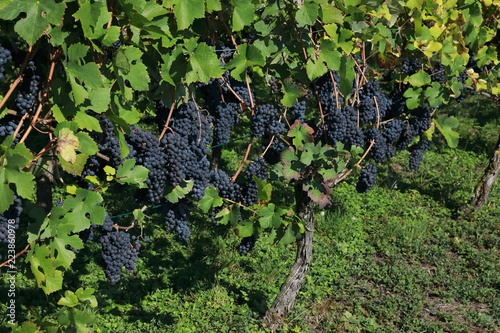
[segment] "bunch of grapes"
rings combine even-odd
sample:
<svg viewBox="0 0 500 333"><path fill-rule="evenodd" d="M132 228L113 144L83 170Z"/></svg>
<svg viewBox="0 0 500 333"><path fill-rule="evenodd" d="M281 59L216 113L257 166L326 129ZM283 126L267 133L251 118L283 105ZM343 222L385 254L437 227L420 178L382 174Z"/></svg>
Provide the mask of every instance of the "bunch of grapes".
<svg viewBox="0 0 500 333"><path fill-rule="evenodd" d="M377 128L373 127L366 132L366 137L369 141L373 140L373 144L370 150L370 155L373 160L378 163L382 162L387 159L393 157L394 153L392 146Z"/></svg>
<svg viewBox="0 0 500 333"><path fill-rule="evenodd" d="M5 71L4 66L8 61L12 60L12 56L10 50L6 49L5 48L0 46L0 80L1 82L4 78L4 73Z"/></svg>
<svg viewBox="0 0 500 333"><path fill-rule="evenodd" d="M237 122L238 118L237 117L241 109L239 104L235 103L219 103L212 114L213 122L213 145L220 145L225 143L230 140L231 131L233 127Z"/></svg>
<svg viewBox="0 0 500 333"><path fill-rule="evenodd" d="M239 184L232 182L230 178L225 171L219 169L217 170L212 170L210 173L210 184L215 187L218 191L220 196L237 202L240 201L241 195L241 188Z"/></svg>
<svg viewBox="0 0 500 333"><path fill-rule="evenodd" d="M405 58L401 66L401 72L404 73L408 75L412 75L419 71L420 70L422 65L419 59L417 58Z"/></svg>
<svg viewBox="0 0 500 333"><path fill-rule="evenodd" d="M292 122L292 124L295 120L299 120L302 124L303 123L305 119L306 107L306 102L304 101L299 101L301 102L296 102L290 109L290 114Z"/></svg>
<svg viewBox="0 0 500 333"><path fill-rule="evenodd" d="M118 231L116 232L110 232L100 237L99 242L98 242L102 249L102 255L105 273L109 282L113 284L119 281L123 267L125 267L129 272L135 270L135 264L138 260L140 245L137 240L133 245L130 241L130 234L123 231Z"/></svg>
<svg viewBox="0 0 500 333"><path fill-rule="evenodd" d="M135 151L136 164L146 167L149 171L148 177L145 182L148 187L146 190L146 195L147 199L151 204L161 200L166 182L166 174L165 170L166 160L166 155L157 137L150 132L146 132L137 127L131 126L131 135L127 138L127 142L130 144L131 150Z"/></svg>
<svg viewBox="0 0 500 333"><path fill-rule="evenodd" d="M343 99L340 95L339 87L340 85L340 76L337 71L332 71L327 73L317 79L316 86L317 90L319 99L323 109L323 113L329 113L331 108L338 108L343 103Z"/></svg>
<svg viewBox="0 0 500 333"><path fill-rule="evenodd" d="M419 168L422 162L425 151L431 146L431 141L427 140L420 140L419 142L411 147L410 150L409 168L412 170L415 170Z"/></svg>
<svg viewBox="0 0 500 333"><path fill-rule="evenodd" d="M246 180L246 186L243 192L243 204L247 206L252 206L258 202L258 188L257 184L253 178L254 175L260 180L265 180L268 176L268 166L263 158L259 157L252 162L245 170Z"/></svg>
<svg viewBox="0 0 500 333"><path fill-rule="evenodd" d="M33 112L36 107L36 103L38 95L40 88L41 78L33 61L30 61L24 71L23 76L23 83L21 86L15 101L17 110L20 115Z"/></svg>
<svg viewBox="0 0 500 333"><path fill-rule="evenodd" d="M386 97L384 93L380 89L380 83L376 80L370 80L365 84L359 92L359 119L360 123L377 123L381 121L385 116L387 111L390 107L390 101Z"/></svg>
<svg viewBox="0 0 500 333"><path fill-rule="evenodd" d="M9 243L9 230L15 231L19 228L20 216L23 210L22 203L21 199L15 196L14 201L7 210L0 214L0 243Z"/></svg>
<svg viewBox="0 0 500 333"><path fill-rule="evenodd" d="M163 203L160 209L165 216L165 223L167 230L176 232L178 237L181 241L188 241L190 237L191 233L188 223L190 206L186 201L181 201L178 203L174 204L167 202Z"/></svg>
<svg viewBox="0 0 500 333"><path fill-rule="evenodd" d="M436 82L442 84L446 81L446 74L445 70L446 68L442 63L438 61L430 71L428 71L429 75L431 76L431 80L432 82Z"/></svg>
<svg viewBox="0 0 500 333"><path fill-rule="evenodd" d="M376 166L372 164L370 164L363 168L357 182L356 189L358 193L365 193L371 189L375 183L377 170Z"/></svg>
<svg viewBox="0 0 500 333"><path fill-rule="evenodd" d="M252 122L250 132L253 137L261 138L265 136L271 136L280 135L285 132L285 126L279 119L281 114L281 110L275 106L270 104L264 104L256 107L255 112L252 118Z"/></svg>
<svg viewBox="0 0 500 333"><path fill-rule="evenodd" d="M242 238L241 242L238 246L237 249L240 254L245 255L249 253L254 247L256 242L256 238L252 235L252 236Z"/></svg>
<svg viewBox="0 0 500 333"><path fill-rule="evenodd" d="M205 188L208 186L210 173L210 163L207 158L208 151L209 151L208 145L212 142L211 131L211 119L210 115L206 115L199 110L194 102L190 102L181 105L173 115L170 124L170 128L162 139L161 143L165 151L165 170L167 177L167 181L172 185L176 186L183 180L190 179L194 181L194 186L190 194L196 201L203 197Z"/></svg>

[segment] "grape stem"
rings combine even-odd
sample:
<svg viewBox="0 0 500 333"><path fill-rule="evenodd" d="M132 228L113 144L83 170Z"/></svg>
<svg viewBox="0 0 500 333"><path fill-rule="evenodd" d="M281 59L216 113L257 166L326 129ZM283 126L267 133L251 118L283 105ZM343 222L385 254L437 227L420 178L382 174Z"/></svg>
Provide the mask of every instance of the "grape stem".
<svg viewBox="0 0 500 333"><path fill-rule="evenodd" d="M159 142L162 139L166 132L167 128L169 128L169 123L172 116L175 105L175 100L174 100L171 105L167 119L161 133L159 137Z"/></svg>
<svg viewBox="0 0 500 333"><path fill-rule="evenodd" d="M253 142L254 137L251 137L246 150L245 155L237 170L235 174L230 181L235 182L237 178L241 172L244 166L247 161L249 155Z"/></svg>
<svg viewBox="0 0 500 333"><path fill-rule="evenodd" d="M20 70L17 77L11 85L9 89L4 96L4 97L0 103L0 110L2 109L9 98L14 91L17 86L22 80L22 76L32 52L34 46L30 46L28 50Z"/></svg>

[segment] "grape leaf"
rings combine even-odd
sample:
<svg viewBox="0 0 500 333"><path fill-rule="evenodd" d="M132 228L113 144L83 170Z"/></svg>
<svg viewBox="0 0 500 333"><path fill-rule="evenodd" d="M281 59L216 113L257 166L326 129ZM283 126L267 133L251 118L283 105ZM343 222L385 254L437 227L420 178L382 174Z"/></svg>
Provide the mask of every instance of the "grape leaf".
<svg viewBox="0 0 500 333"><path fill-rule="evenodd" d="M232 3L234 7L233 11L232 22L232 31L238 31L242 30L245 26L249 25L253 22L255 9L254 6L250 0L233 0Z"/></svg>
<svg viewBox="0 0 500 333"><path fill-rule="evenodd" d="M122 165L120 165L117 171L116 178L117 182L124 184L136 184L139 188L143 188L148 187L144 183L148 176L149 170L144 167L139 165L135 166L135 159L129 159L124 161Z"/></svg>
<svg viewBox="0 0 500 333"><path fill-rule="evenodd" d="M7 6L0 11L0 19L9 20L14 20L22 13L24 13L26 17L18 19L14 26L14 30L30 45L33 45L38 39L49 27L51 23L55 25L61 25L62 23L64 11L66 7L65 2L57 2L54 0L46 0L42 1L36 0L15 0L10 2Z"/></svg>
<svg viewBox="0 0 500 333"><path fill-rule="evenodd" d="M92 308L97 307L98 303L96 297L92 294L94 294L95 290L94 288L88 288L82 289L84 288L79 288L75 293L79 300L85 302L87 300Z"/></svg>
<svg viewBox="0 0 500 333"><path fill-rule="evenodd" d="M222 199L219 195L215 187L212 186L205 189L205 194L203 198L198 202L198 207L207 214L211 208L214 207L218 207L222 205L223 204L223 200Z"/></svg>
<svg viewBox="0 0 500 333"><path fill-rule="evenodd" d="M178 30L183 30L189 27L193 23L196 18L203 18L205 15L205 5L204 0L174 0L174 14L176 18Z"/></svg>
<svg viewBox="0 0 500 333"><path fill-rule="evenodd" d="M185 197L192 189L195 183L191 180L186 180L188 181L184 181L180 184L173 188L171 192L165 196L166 199L172 203L176 203L181 199Z"/></svg>
<svg viewBox="0 0 500 333"><path fill-rule="evenodd" d="M443 115L438 118L434 119L434 123L441 133L445 138L449 147L452 148L456 148L458 145L459 133L452 129L458 127L459 123L457 119L453 117L448 117L445 115Z"/></svg>
<svg viewBox="0 0 500 333"><path fill-rule="evenodd" d="M105 27L111 16L111 12L109 12L107 7L105 3L101 2L92 2L80 2L80 7L77 12L73 14L74 18L80 21L85 37L92 39L97 39L103 36L106 31Z"/></svg>
<svg viewBox="0 0 500 333"><path fill-rule="evenodd" d="M79 300L77 296L72 291L66 290L64 294L65 295L61 297L57 303L59 305L70 307L73 307L79 304Z"/></svg>
<svg viewBox="0 0 500 333"><path fill-rule="evenodd" d="M54 258L51 255L52 252L47 245L34 244L28 254L27 259L30 263L33 274L36 278L38 287L43 289L46 295L58 290L62 289L63 276L63 272L56 267Z"/></svg>
<svg viewBox="0 0 500 333"><path fill-rule="evenodd" d="M59 131L58 136L57 147L57 151L62 158L66 161L72 163L76 162L76 149L80 148L80 143L77 136L69 128L63 128Z"/></svg>
<svg viewBox="0 0 500 333"><path fill-rule="evenodd" d="M313 135L314 131L313 128L306 124L302 124L299 120L295 120L294 124L291 126L289 131L287 135L293 138L293 145L298 148L303 148L304 144L309 142L313 142L314 138Z"/></svg>
<svg viewBox="0 0 500 333"><path fill-rule="evenodd" d="M300 9L296 12L296 16L295 17L297 22L299 26L312 25L315 23L317 18L318 18L319 6L316 4L312 2L304 2L304 3Z"/></svg>
<svg viewBox="0 0 500 333"><path fill-rule="evenodd" d="M208 83L211 77L219 77L224 73L224 69L220 65L220 61L217 56L212 50L206 43L200 43L196 49L196 51L190 56L189 62L191 70L186 73L186 83L188 84L194 82L203 82Z"/></svg>

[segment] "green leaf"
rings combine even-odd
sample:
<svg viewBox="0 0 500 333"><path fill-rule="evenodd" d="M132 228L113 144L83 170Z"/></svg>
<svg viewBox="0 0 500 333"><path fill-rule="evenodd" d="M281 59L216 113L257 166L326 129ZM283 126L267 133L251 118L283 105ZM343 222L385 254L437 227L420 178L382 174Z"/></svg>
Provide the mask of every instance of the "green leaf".
<svg viewBox="0 0 500 333"><path fill-rule="evenodd" d="M144 183L148 176L149 170L144 167L139 165L135 165L135 159L129 159L124 161L122 165L120 165L117 171L116 179L118 183L125 184L134 184L140 188L148 187Z"/></svg>
<svg viewBox="0 0 500 333"><path fill-rule="evenodd" d="M79 300L83 302L88 302L92 308L94 308L98 305L96 297L93 295L96 289L92 288L88 288L82 289L84 288L79 288L75 293Z"/></svg>
<svg viewBox="0 0 500 333"><path fill-rule="evenodd" d="M46 0L42 1L36 0L23 0L21 1L15 0L10 2L7 6L0 11L0 19L9 20L14 20L23 12L25 16L22 18L18 19L14 26L14 31L30 45L33 45L38 39L49 27L51 23L55 25L61 25L62 23L64 11L66 7L65 2L57 2L54 0Z"/></svg>
<svg viewBox="0 0 500 333"><path fill-rule="evenodd" d="M57 303L59 305L70 307L73 307L79 304L79 300L77 296L71 291L67 290Z"/></svg>
<svg viewBox="0 0 500 333"><path fill-rule="evenodd" d="M215 217L218 223L222 225L227 225L228 223L231 225L235 225L238 223L239 219L240 212L239 211L239 207L236 205L234 205L230 207L224 207Z"/></svg>
<svg viewBox="0 0 500 333"><path fill-rule="evenodd" d="M74 117L73 121L75 121L81 129L86 129L91 131L102 132L102 130L98 119L88 114L83 110L79 111L78 111Z"/></svg>
<svg viewBox="0 0 500 333"><path fill-rule="evenodd" d="M405 82L409 82L412 86L419 87L426 85L431 83L431 78L429 74L422 70L419 70L418 72L405 79Z"/></svg>
<svg viewBox="0 0 500 333"><path fill-rule="evenodd" d="M259 213L260 218L258 220L261 228L265 229L273 227L278 228L283 222L282 216L288 212L284 209L276 209L276 206L271 203L260 210Z"/></svg>
<svg viewBox="0 0 500 333"><path fill-rule="evenodd" d="M212 207L218 207L222 205L223 204L223 200L222 199L219 195L215 187L212 186L205 189L205 194L203 198L198 202L198 206L203 212L208 213Z"/></svg>
<svg viewBox="0 0 500 333"><path fill-rule="evenodd" d="M459 133L452 129L458 127L459 123L457 119L453 117L448 117L443 115L438 118L434 119L434 123L441 133L445 138L449 147L452 148L456 148L458 145Z"/></svg>
<svg viewBox="0 0 500 333"><path fill-rule="evenodd" d="M249 25L253 22L254 16L255 8L250 0L233 0L232 3L234 7L232 13L232 31L238 31L242 30L245 26Z"/></svg>
<svg viewBox="0 0 500 333"><path fill-rule="evenodd" d="M296 102L298 97L302 96L306 93L305 89L301 87L302 86L296 84L290 79L285 79L283 83L284 96L283 97L280 102L284 105L289 107L293 106Z"/></svg>
<svg viewBox="0 0 500 333"><path fill-rule="evenodd" d="M238 46L238 53L234 55L232 60L227 64L225 68L232 69L231 75L236 79L240 81L244 81L247 67L254 66L264 66L266 62L260 50L254 45L244 44Z"/></svg>
<svg viewBox="0 0 500 333"><path fill-rule="evenodd" d="M124 80L129 80L131 86L134 90L145 91L149 89L150 78L146 66L142 62L141 58L143 54L141 50L133 46L128 46L122 47L117 51L117 59L115 61L115 67L121 74L120 81L124 87ZM118 54L121 54L119 58Z"/></svg>
<svg viewBox="0 0 500 333"><path fill-rule="evenodd" d="M281 159L283 166L283 177L286 179L300 179L300 173L299 169L304 165L298 162L298 158L293 148L289 147L283 151L281 155Z"/></svg>
<svg viewBox="0 0 500 333"><path fill-rule="evenodd" d="M297 11L295 17L297 22L300 27L307 25L314 25L318 17L319 7L316 3L312 2L304 2L304 3L301 8Z"/></svg>
<svg viewBox="0 0 500 333"><path fill-rule="evenodd" d="M166 199L172 203L176 203L181 199L185 197L192 189L195 183L191 180L186 180L181 182L181 184L177 185L170 193L165 196Z"/></svg>
<svg viewBox="0 0 500 333"><path fill-rule="evenodd" d="M89 156L90 155L84 154L77 154L75 159L74 162L69 162L63 159L61 155L57 155L57 156L62 168L67 172L73 175L78 176L82 173L86 163Z"/></svg>
<svg viewBox="0 0 500 333"><path fill-rule="evenodd" d="M283 245L289 244L296 240L296 234L294 230L293 229L292 225L290 225L284 229L279 228L277 238L279 239L279 243Z"/></svg>
<svg viewBox="0 0 500 333"><path fill-rule="evenodd" d="M422 104L422 95L421 97L422 92L422 88L420 88L414 89L410 87L405 92L403 96L407 98L406 103L406 104L409 109L413 109L416 108Z"/></svg>
<svg viewBox="0 0 500 333"><path fill-rule="evenodd" d="M47 245L34 244L28 254L27 259L30 264L32 272L37 282L38 287L43 289L45 294L49 294L62 288L63 276L63 272L57 269L54 258L51 255L51 251Z"/></svg>
<svg viewBox="0 0 500 333"><path fill-rule="evenodd" d="M238 236L241 238L249 237L253 235L254 233L254 223L252 222L241 222L237 227L238 232Z"/></svg>
<svg viewBox="0 0 500 333"><path fill-rule="evenodd" d="M195 53L189 58L189 62L191 67L191 71L186 74L186 83L201 82L208 83L211 77L220 77L224 73L224 69L220 65L220 61L215 53L206 43L200 43L196 49Z"/></svg>
<svg viewBox="0 0 500 333"><path fill-rule="evenodd" d="M308 78L312 81L326 73L328 69L324 62L325 62L324 56L321 53L318 58L314 60L311 58L306 64L306 70Z"/></svg>
<svg viewBox="0 0 500 333"><path fill-rule="evenodd" d="M205 15L205 5L204 0L174 0L174 14L177 21L178 30L183 30L189 27L193 23L196 18L203 18Z"/></svg>
<svg viewBox="0 0 500 333"><path fill-rule="evenodd" d="M293 145L297 148L303 148L305 143L309 143L314 141L313 132L314 134L314 129L307 124L301 123L297 119L291 127L287 135L293 138Z"/></svg>
<svg viewBox="0 0 500 333"><path fill-rule="evenodd" d="M272 185L265 180L262 180L258 179L255 175L251 178L256 182L258 189L258 199L259 201L268 202L271 200L272 194Z"/></svg>
<svg viewBox="0 0 500 333"><path fill-rule="evenodd" d="M106 33L106 29L104 28L111 17L111 12L109 12L106 3L100 2L84 2L80 3L80 7L77 12L73 14L74 18L80 21L85 38L86 37L89 39L97 39L101 37Z"/></svg>

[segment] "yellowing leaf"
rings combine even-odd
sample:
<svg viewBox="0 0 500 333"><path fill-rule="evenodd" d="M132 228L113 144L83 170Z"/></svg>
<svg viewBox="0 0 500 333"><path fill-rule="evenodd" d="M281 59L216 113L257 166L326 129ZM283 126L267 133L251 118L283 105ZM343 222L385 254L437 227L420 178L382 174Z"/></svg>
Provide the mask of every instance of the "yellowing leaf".
<svg viewBox="0 0 500 333"><path fill-rule="evenodd" d="M69 128L64 128L59 131L59 135L57 147L57 151L64 160L72 163L76 161L76 149L80 148L80 143L78 139L75 134Z"/></svg>

